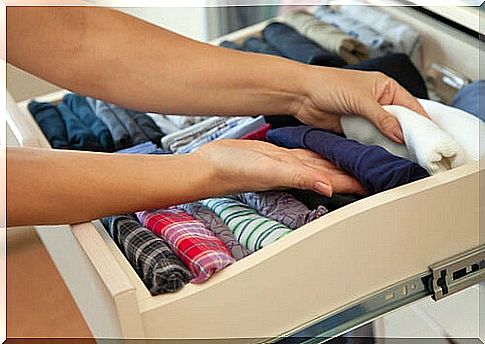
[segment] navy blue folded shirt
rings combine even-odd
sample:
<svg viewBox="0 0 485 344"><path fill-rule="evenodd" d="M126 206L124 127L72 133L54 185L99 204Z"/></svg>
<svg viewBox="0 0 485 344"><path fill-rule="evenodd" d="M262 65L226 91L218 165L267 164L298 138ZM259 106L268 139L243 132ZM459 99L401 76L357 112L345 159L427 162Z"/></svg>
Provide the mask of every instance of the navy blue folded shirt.
<svg viewBox="0 0 485 344"><path fill-rule="evenodd" d="M429 176L426 170L414 162L393 155L380 146L370 146L364 145L354 140L347 139L324 130L306 126L299 126L270 130L267 135L267 139L275 144L289 148L305 148L316 152L359 180L369 193L373 194L415 181Z"/></svg>
<svg viewBox="0 0 485 344"><path fill-rule="evenodd" d="M104 151L104 149L101 145L96 137L90 130L71 110L66 103L60 102L57 107L65 124L66 128L68 141L71 148L79 150L100 151Z"/></svg>
<svg viewBox="0 0 485 344"><path fill-rule="evenodd" d="M67 106L93 134L97 139L102 148L106 151L112 151L115 149L113 139L107 126L94 114L85 97L72 93L64 96L63 101Z"/></svg>
<svg viewBox="0 0 485 344"><path fill-rule="evenodd" d="M474 115L484 121L485 121L485 80L479 80L463 87L454 97L452 101L451 106L462 110Z"/></svg>
<svg viewBox="0 0 485 344"><path fill-rule="evenodd" d="M303 63L317 65L335 67L343 67L346 63L342 58L326 50L313 41L300 34L293 28L285 24L276 22L268 25L263 31L263 36L265 41L282 53L286 57Z"/></svg>
<svg viewBox="0 0 485 344"><path fill-rule="evenodd" d="M267 42L263 40L253 37L248 37L244 42L242 48L245 51L253 52L271 55L284 57L284 55L278 50Z"/></svg>
<svg viewBox="0 0 485 344"><path fill-rule="evenodd" d="M52 147L59 149L65 149L69 148L66 128L59 112L55 106L50 103L43 103L32 101L28 105L28 109L39 126Z"/></svg>

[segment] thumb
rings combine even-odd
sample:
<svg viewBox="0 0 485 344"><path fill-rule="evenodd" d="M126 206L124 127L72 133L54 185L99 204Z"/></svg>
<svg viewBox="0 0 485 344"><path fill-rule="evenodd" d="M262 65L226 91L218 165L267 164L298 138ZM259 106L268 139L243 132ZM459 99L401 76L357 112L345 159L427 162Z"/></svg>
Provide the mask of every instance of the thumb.
<svg viewBox="0 0 485 344"><path fill-rule="evenodd" d="M376 101L370 99L363 104L362 112L361 115L366 118L370 121L386 136L393 141L399 143L403 143L404 141L402 130L400 126L399 121L394 116L389 113Z"/></svg>
<svg viewBox="0 0 485 344"><path fill-rule="evenodd" d="M325 196L331 197L333 192L333 188L331 183L327 176L323 174L319 171L314 169L303 166L299 167L296 167L288 171L287 179L289 185L285 186L298 189L308 190L312 190Z"/></svg>

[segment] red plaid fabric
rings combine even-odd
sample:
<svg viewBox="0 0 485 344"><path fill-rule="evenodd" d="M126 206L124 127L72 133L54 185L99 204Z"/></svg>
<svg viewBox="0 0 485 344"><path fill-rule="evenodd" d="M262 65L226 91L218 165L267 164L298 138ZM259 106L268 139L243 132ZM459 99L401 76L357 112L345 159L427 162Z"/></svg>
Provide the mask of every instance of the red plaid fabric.
<svg viewBox="0 0 485 344"><path fill-rule="evenodd" d="M164 239L181 260L187 265L194 277L190 283L200 283L206 280L214 273L221 270L235 261L225 244L200 222L182 210L173 208L159 210L138 212L137 217L143 225Z"/></svg>

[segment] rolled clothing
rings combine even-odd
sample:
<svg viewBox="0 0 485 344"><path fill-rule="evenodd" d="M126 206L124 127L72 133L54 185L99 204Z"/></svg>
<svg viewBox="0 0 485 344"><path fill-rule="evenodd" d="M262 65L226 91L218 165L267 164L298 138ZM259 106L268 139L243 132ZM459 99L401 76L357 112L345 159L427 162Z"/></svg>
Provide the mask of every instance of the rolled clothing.
<svg viewBox="0 0 485 344"><path fill-rule="evenodd" d="M342 5L340 8L340 12L349 17L357 18L359 22L371 27L383 35L385 39L393 43L395 52L400 52L408 55L413 62L420 67L421 62L420 51L421 41L419 32L410 26L400 21L395 19L389 14L379 9L379 7L371 6Z"/></svg>
<svg viewBox="0 0 485 344"><path fill-rule="evenodd" d="M115 147L111 134L107 126L96 116L91 108L88 103L85 97L79 95L77 94L72 93L64 95L63 101L71 110L81 121L86 127L88 127L93 134L99 142L102 148L106 151L113 151Z"/></svg>
<svg viewBox="0 0 485 344"><path fill-rule="evenodd" d="M369 57L372 58L395 52L396 51L393 43L386 39L384 35L376 30L371 26L364 24L354 17L351 17L328 6L322 5L314 13L317 18L327 23L332 25L365 44L369 50Z"/></svg>
<svg viewBox="0 0 485 344"><path fill-rule="evenodd" d="M310 209L316 209L320 206L324 206L329 212L334 211L340 208L350 204L363 198L363 196L348 194L339 194L335 193L330 197L324 196L320 194L310 190L290 189L288 192Z"/></svg>
<svg viewBox="0 0 485 344"><path fill-rule="evenodd" d="M107 105L114 114L115 114L126 129L130 136L131 145L137 144L145 142L150 140L143 130L133 117L133 111L125 109L111 103L107 103Z"/></svg>
<svg viewBox="0 0 485 344"><path fill-rule="evenodd" d="M167 135L172 134L180 130L180 129L167 119L166 119L164 115L153 113L146 113L146 115L150 117L156 124L157 126L163 134Z"/></svg>
<svg viewBox="0 0 485 344"><path fill-rule="evenodd" d="M266 41L265 40L254 37L248 37L244 42L242 48L245 51L258 53L276 56L285 57L283 53L270 44Z"/></svg>
<svg viewBox="0 0 485 344"><path fill-rule="evenodd" d="M414 96L418 98L428 98L428 92L424 81L420 73L408 56L402 53L393 53L360 62L362 63L356 64L348 65L343 68L366 71L379 71L394 79L409 92Z"/></svg>
<svg viewBox="0 0 485 344"><path fill-rule="evenodd" d="M366 146L354 140L347 139L324 130L306 126L275 129L268 132L268 140L280 146L291 148L305 148L313 151L332 162L338 167L358 179L369 193L373 194L394 188L429 176L428 172L416 163L393 155L383 148L378 146Z"/></svg>
<svg viewBox="0 0 485 344"><path fill-rule="evenodd" d="M164 115L164 119L165 118L172 123L178 128L180 129L184 129L193 125L201 122L207 119L208 117L203 116L181 115Z"/></svg>
<svg viewBox="0 0 485 344"><path fill-rule="evenodd" d="M429 119L413 111L401 106L390 105L383 108L398 119L404 135L404 144L400 144L396 143L385 136L368 120L359 116L343 116L340 118L341 126L346 137L367 145L377 145L384 148L393 154L416 162L427 170L431 174L437 174L465 164L468 160L467 154L461 146L449 135Z"/></svg>
<svg viewBox="0 0 485 344"><path fill-rule="evenodd" d="M149 141L133 146L118 151L115 153L124 154L170 154L170 153L162 150L156 145L153 143Z"/></svg>
<svg viewBox="0 0 485 344"><path fill-rule="evenodd" d="M69 146L77 150L98 151L105 151L96 137L91 131L71 110L65 103L60 102L57 107L63 120L65 124Z"/></svg>
<svg viewBox="0 0 485 344"><path fill-rule="evenodd" d="M295 29L283 23L274 22L268 25L263 31L263 36L266 41L280 51L286 57L293 60L308 64L335 67L343 67L346 63L341 57L324 49L314 42L298 33Z"/></svg>
<svg viewBox="0 0 485 344"><path fill-rule="evenodd" d="M328 213L328 210L322 206L318 206L317 209L313 210L308 209L303 203L299 201L293 196L285 192L273 191L269 191L267 192L248 192L235 195L234 198L252 208L258 212L261 215L268 218L283 224L291 229L296 229Z"/></svg>
<svg viewBox="0 0 485 344"><path fill-rule="evenodd" d="M193 140L201 136L208 131L219 125L223 125L228 118L215 116L213 117L209 117L204 121L189 127L182 130L177 131L171 134L164 136L161 141L162 149L169 150L173 152L176 151L177 147L183 146L189 144Z"/></svg>
<svg viewBox="0 0 485 344"><path fill-rule="evenodd" d="M192 279L192 275L188 269L170 248L165 241L148 229L144 227L131 215L121 215L102 219L101 221L109 233L147 287L152 295L175 292L179 290Z"/></svg>
<svg viewBox="0 0 485 344"><path fill-rule="evenodd" d="M199 202L192 202L194 203L183 204L176 207L185 211L197 220L201 222L204 226L212 231L226 246L230 251L232 256L238 261L252 253L238 242L231 231L217 215L208 208L204 206Z"/></svg>
<svg viewBox="0 0 485 344"><path fill-rule="evenodd" d="M185 263L194 277L190 283L201 283L210 278L213 274L231 264L235 261L230 252L223 242L201 223L182 210L173 208L151 211L143 211L135 213L142 224L159 236L168 243L177 256Z"/></svg>
<svg viewBox="0 0 485 344"><path fill-rule="evenodd" d="M148 139L153 143L157 145L161 145L161 139L164 135L152 118L148 116L144 113L139 112L130 110L128 110L129 115L132 117Z"/></svg>
<svg viewBox="0 0 485 344"><path fill-rule="evenodd" d="M266 141L266 136L268 131L272 128L270 124L265 124L265 125L241 137L241 139L251 140L255 140Z"/></svg>
<svg viewBox="0 0 485 344"><path fill-rule="evenodd" d="M485 123L475 116L456 108L433 101L424 99L418 99L418 100L434 123L451 136L460 146L464 148L470 159L477 160L485 159Z"/></svg>
<svg viewBox="0 0 485 344"><path fill-rule="evenodd" d="M453 98L450 106L457 108L473 115L479 118L483 121L485 121L485 80L479 80L465 86L461 88Z"/></svg>
<svg viewBox="0 0 485 344"><path fill-rule="evenodd" d="M128 147L132 144L131 138L129 133L123 124L118 117L109 107L105 102L88 97L86 100L92 109L95 114L108 128L112 137L114 145L115 150L122 149Z"/></svg>
<svg viewBox="0 0 485 344"><path fill-rule="evenodd" d="M354 64L369 58L369 53L366 45L358 40L350 36L331 25L320 20L311 14L303 10L299 10L288 13L284 18L285 22L297 30L301 34L307 37L327 50L340 56L348 63Z"/></svg>
<svg viewBox="0 0 485 344"><path fill-rule="evenodd" d="M231 41L225 40L219 44L219 46L230 49L237 50L243 50L242 46Z"/></svg>
<svg viewBox="0 0 485 344"><path fill-rule="evenodd" d="M50 103L31 101L28 105L28 109L52 147L58 149L66 149L71 148L68 141L66 128L63 120L56 106Z"/></svg>
<svg viewBox="0 0 485 344"><path fill-rule="evenodd" d="M231 230L238 241L250 251L256 251L272 243L291 232L289 228L273 220L265 218L257 213L257 211L234 199L225 197L202 200L201 203L213 211Z"/></svg>

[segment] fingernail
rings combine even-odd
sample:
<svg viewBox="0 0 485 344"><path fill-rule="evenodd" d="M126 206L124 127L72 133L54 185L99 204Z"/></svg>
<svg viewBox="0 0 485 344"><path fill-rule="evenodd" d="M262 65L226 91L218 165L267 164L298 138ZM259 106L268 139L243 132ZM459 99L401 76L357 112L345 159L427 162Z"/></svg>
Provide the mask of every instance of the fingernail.
<svg viewBox="0 0 485 344"><path fill-rule="evenodd" d="M403 143L404 141L403 134L400 128L394 128L392 132L393 137L395 138L398 143Z"/></svg>
<svg viewBox="0 0 485 344"><path fill-rule="evenodd" d="M332 196L332 189L330 185L319 181L315 183L314 190L319 193L329 197Z"/></svg>

